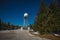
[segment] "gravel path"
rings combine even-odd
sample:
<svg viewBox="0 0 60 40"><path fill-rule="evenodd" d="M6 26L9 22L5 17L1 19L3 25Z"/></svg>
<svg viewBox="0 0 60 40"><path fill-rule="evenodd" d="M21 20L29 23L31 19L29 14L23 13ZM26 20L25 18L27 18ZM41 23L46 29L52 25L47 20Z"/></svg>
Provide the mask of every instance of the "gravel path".
<svg viewBox="0 0 60 40"><path fill-rule="evenodd" d="M19 30L11 30L7 31L9 30L4 31L0 31L0 40L51 40L49 39L48 39L37 37L33 35L30 34L28 30L23 30L22 32L19 28Z"/></svg>

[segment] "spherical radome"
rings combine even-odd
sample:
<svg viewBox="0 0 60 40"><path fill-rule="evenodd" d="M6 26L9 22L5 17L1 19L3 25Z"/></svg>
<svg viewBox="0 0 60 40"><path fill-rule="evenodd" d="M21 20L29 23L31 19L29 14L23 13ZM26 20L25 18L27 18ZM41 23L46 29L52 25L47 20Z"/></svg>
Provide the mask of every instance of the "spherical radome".
<svg viewBox="0 0 60 40"><path fill-rule="evenodd" d="M24 17L27 17L28 15L28 13L24 13Z"/></svg>

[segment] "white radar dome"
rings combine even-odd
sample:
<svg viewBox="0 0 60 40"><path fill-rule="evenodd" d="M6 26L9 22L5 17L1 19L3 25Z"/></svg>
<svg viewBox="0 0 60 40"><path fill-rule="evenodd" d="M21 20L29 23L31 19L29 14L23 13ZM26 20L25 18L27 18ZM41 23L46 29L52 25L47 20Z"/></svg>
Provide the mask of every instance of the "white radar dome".
<svg viewBox="0 0 60 40"><path fill-rule="evenodd" d="M28 13L24 13L24 17L27 17L28 15Z"/></svg>

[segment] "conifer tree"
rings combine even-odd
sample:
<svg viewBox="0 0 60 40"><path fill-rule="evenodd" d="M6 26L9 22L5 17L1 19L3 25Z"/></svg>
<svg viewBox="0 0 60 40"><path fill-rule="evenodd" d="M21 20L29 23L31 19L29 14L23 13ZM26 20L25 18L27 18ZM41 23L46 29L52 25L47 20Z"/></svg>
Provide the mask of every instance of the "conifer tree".
<svg viewBox="0 0 60 40"><path fill-rule="evenodd" d="M44 0L41 0L41 2L39 10L37 16L36 15L34 26L33 26L35 30L41 32L39 33L43 33L43 32L45 28L44 27L44 23L45 19L46 9L45 5Z"/></svg>
<svg viewBox="0 0 60 40"><path fill-rule="evenodd" d="M2 20L0 18L0 31L2 28Z"/></svg>
<svg viewBox="0 0 60 40"><path fill-rule="evenodd" d="M48 18L50 20L48 21L49 22L49 28L51 29L49 30L51 34L52 32L56 32L56 31L60 30L60 29L59 29L60 27L59 27L60 25L59 24L60 23L60 20L59 19L60 19L59 15L60 13L59 13L60 11L59 11L60 9L58 9L58 6L56 5L56 0L54 0L51 3L49 7L49 16L48 17L50 17ZM50 18L50 19L49 18Z"/></svg>
<svg viewBox="0 0 60 40"><path fill-rule="evenodd" d="M34 27L33 25L33 30L37 31L41 33L52 33L58 31L60 31L60 3L59 5L60 1L60 0L52 0L50 3L49 7L48 7L44 4L44 0L41 0L41 2L39 10L36 17L35 18ZM56 1L57 1L57 2L56 3Z"/></svg>

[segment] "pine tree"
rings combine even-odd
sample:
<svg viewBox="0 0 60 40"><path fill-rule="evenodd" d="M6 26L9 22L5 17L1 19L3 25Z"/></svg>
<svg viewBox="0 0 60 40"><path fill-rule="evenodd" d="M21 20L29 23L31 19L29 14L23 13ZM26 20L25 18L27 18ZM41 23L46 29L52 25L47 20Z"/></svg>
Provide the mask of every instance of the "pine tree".
<svg viewBox="0 0 60 40"><path fill-rule="evenodd" d="M10 22L8 22L7 27L8 31L10 28Z"/></svg>
<svg viewBox="0 0 60 40"><path fill-rule="evenodd" d="M41 0L41 4L37 15L35 18L35 20L33 28L34 30L39 32L42 33L52 33L58 31L60 31L60 3L59 5L60 1L60 0L56 0L52 0L49 6L50 7L46 7L44 3L44 0ZM57 3L55 2L57 1Z"/></svg>
<svg viewBox="0 0 60 40"><path fill-rule="evenodd" d="M2 28L2 20L0 18L0 31Z"/></svg>
<svg viewBox="0 0 60 40"><path fill-rule="evenodd" d="M60 23L60 20L59 19L60 19L59 15L60 13L59 13L59 10L56 4L56 0L53 0L50 5L49 7L49 16L48 17L50 17L48 18L49 20L48 22L49 22L49 28L51 29L49 30L51 34L52 32L55 32L58 31L59 27L60 26L59 23ZM50 19L49 18L50 18Z"/></svg>
<svg viewBox="0 0 60 40"><path fill-rule="evenodd" d="M33 27L32 27L34 31L38 31L38 26L37 28L38 24L37 26L37 19L36 21L37 17L35 17L35 18L34 22L35 20Z"/></svg>
<svg viewBox="0 0 60 40"><path fill-rule="evenodd" d="M56 18L55 20L56 26L56 31L60 31L60 0L56 0L57 4L56 2L56 16L55 14Z"/></svg>
<svg viewBox="0 0 60 40"><path fill-rule="evenodd" d="M46 19L46 9L45 5L44 0L41 0L41 2L39 10L37 16L36 15L34 26L33 26L35 30L41 33L42 33L46 30L45 29L44 23Z"/></svg>

